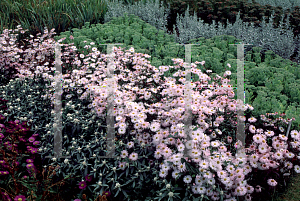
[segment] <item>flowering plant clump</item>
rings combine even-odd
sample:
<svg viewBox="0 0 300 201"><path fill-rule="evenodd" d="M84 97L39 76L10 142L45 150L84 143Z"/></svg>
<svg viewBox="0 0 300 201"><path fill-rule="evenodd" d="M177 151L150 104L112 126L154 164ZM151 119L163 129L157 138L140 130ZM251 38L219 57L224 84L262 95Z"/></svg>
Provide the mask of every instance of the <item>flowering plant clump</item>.
<svg viewBox="0 0 300 201"><path fill-rule="evenodd" d="M39 130L43 134L41 136L45 142L45 137L51 133L50 129L51 122L45 121L40 122L34 120L37 120L36 116L39 116L39 119L51 119L48 114L50 113L44 113L50 105L47 100L43 101L42 102L40 96L45 93L40 93L41 91L45 92L44 87L42 90L42 87L47 80L44 76L45 82L40 79L39 80L35 79L40 76L32 75L32 71L27 69L25 70L20 70L21 73L25 73L25 76L20 76L22 79L16 78L16 81L11 81L7 87L2 91L3 96L12 100L12 105L16 105L15 108L19 110L12 112L13 106L10 106L9 109L11 113L16 114L13 116L24 116L24 113L26 113L26 117L20 117L20 119L28 120L29 122L33 122L39 125L35 127L35 130ZM53 63L44 55L39 55L40 46L37 48L38 43L34 43L32 38L33 47L37 47L33 51L37 51L38 63L33 58L29 60L27 55L25 60L29 61L34 64L45 65L45 66L49 65L49 67ZM87 127L83 125L83 130L89 133L93 133L97 134L96 130L92 127ZM71 111L75 109L74 105L69 105L70 102L66 104L66 112ZM43 49L49 49L47 53L51 52L51 47L54 45L46 43L48 44L43 44ZM79 113L88 119L89 123L92 123L90 116L91 112L87 114L81 114L83 112ZM13 97L16 95L20 96L23 95L27 95L21 99L25 101L20 102L19 98ZM48 143L48 148L44 147L44 150L51 149L53 150L53 145ZM72 135L77 129L79 133L80 131L79 125L76 129L72 128ZM49 70L50 68L45 67L46 68L40 68L44 72ZM80 120L80 117L78 110L74 113ZM63 130L69 135L70 133L67 128ZM68 113L68 117L67 121L73 119ZM62 168L61 167L55 176L58 176ZM4 113L4 116L11 116L11 114ZM16 91L24 92L19 94L15 94ZM85 147L89 148L89 146L93 147L93 143ZM99 139L96 139L96 144L97 142L99 147ZM68 164L68 159L66 159L64 164ZM35 86L36 83L41 84L41 86ZM91 119L96 120L95 115ZM26 98L29 98L28 102L26 103ZM68 138L70 136L65 135L64 137ZM39 111L42 107L43 112ZM92 158L97 155L93 154ZM47 37L46 33L43 37ZM32 86L29 90L28 86ZM74 169L72 165L70 169ZM30 78L35 78L34 81ZM99 151L94 152L99 154ZM80 101L74 101L78 103L81 101ZM98 127L100 123L98 120ZM40 54L44 54L41 51ZM9 52L8 55L12 55ZM55 112L53 110L51 114ZM87 139L90 136L86 136ZM73 141L76 138L72 138ZM85 165L85 161L82 163ZM70 172L69 170L64 172ZM42 128L44 129L39 129L39 127ZM71 149L74 147L72 145ZM53 70L55 68L51 68ZM33 91L37 90L37 92ZM42 74L45 75L46 73ZM68 154L69 152L65 153ZM83 136L80 137L83 138ZM105 139L105 137L102 138Z"/></svg>
<svg viewBox="0 0 300 201"><path fill-rule="evenodd" d="M127 96L123 98L121 95L117 95L116 103L119 110L115 110L115 114L121 112L122 115L117 116L117 119L119 127L118 134L125 134L126 132L127 125L124 120L125 114L131 114L134 129L145 129L144 132L157 132L153 135L153 143L158 146L154 156L157 159L164 155L165 163L161 166L161 170L159 176L164 179L167 175L167 171L172 167L174 168L174 175L184 172L188 169L186 167L187 165L189 170L192 166L185 164L189 164L182 157L182 152L185 147L192 149L190 153L194 163L199 165L198 169L201 173L197 178L203 177L207 180L201 183L204 188L206 184L212 185L216 183L215 179L211 180L213 176L218 175L220 179L219 187L223 186L229 193L231 188L232 196L246 196L248 199L250 194L245 195L247 191L240 191L244 188L240 188L240 184L248 173L247 171L245 176L234 172L222 169L222 162L228 166L230 162L236 169L246 166L246 162L240 164L240 160L232 158L231 152L225 153L228 148L224 146L227 145L232 152L234 148L241 148L241 142L233 143L232 145L232 139L235 135L235 133L231 131L231 136L227 136L214 141L210 142L210 137L205 132L212 124L212 120L208 123L205 122L205 115L211 115L217 112L213 109L219 108L224 111L225 116L218 116L215 120L214 126L218 127L224 121L224 117L229 117L234 114L231 113L236 110L236 101L231 101L225 96L215 100L216 101L208 99L214 96L211 90L203 90L202 94L192 94L198 97L193 100L199 104L192 104L193 114L200 114L197 122L200 126L197 131L192 133L193 140L188 142L184 139L181 142L181 139L175 139L176 133L180 138L186 138L183 129L184 124L177 124L177 127L172 127L171 132L163 129L168 123L166 122L173 121L169 118L160 128L160 122L163 118L158 121L154 121L151 125L143 117L141 121L133 120L138 117L135 114L148 111L151 115L155 111L170 117L170 111L164 111L165 107L173 106L179 109L175 110L173 108L173 114L183 112L184 108L182 107L184 103L183 98L179 98L171 100L172 95L176 97L183 92L182 88L178 87L176 92L175 85L175 79L171 79L165 84L160 85L155 89L150 87L150 82L152 78L146 75L144 79L147 79L147 87L148 91L145 89L140 90L136 87L125 86L123 87L138 93L124 92ZM120 69L129 73L129 80L134 81L133 80L129 70L138 69L131 74L136 74L142 72L149 72L149 69L144 71L141 67L144 63L138 63L141 65L131 66L126 64L124 68L120 67ZM100 96L100 98L96 97L93 106L99 105L103 107L97 108L98 114L105 110L103 106L106 104L106 96ZM124 158L128 156L130 160L134 161L138 159L138 154L133 151L130 155L125 150L121 152L121 157ZM158 100L159 93L163 95L168 94L169 103L166 101L166 97L159 97L167 103L154 103L150 105L147 101L154 99ZM126 101L128 96L135 99L137 100L146 99L135 106L133 106L134 104ZM216 131L219 135L223 135L221 129L216 128L214 132L210 129L211 138L216 138ZM176 147L180 153L176 154L167 146L164 144L170 144L173 149L172 145L177 141L177 145ZM195 69L194 72L197 73L200 79L204 80L203 84L207 84L205 79L209 79L209 78ZM265 140L262 140L261 143L260 150L264 150L267 149L267 144ZM191 176L186 174L183 181L187 184L191 183ZM169 85L171 89L165 89L161 93L156 89L159 89L163 86L167 86ZM159 73L157 75L153 75L153 79L156 83L159 83ZM200 192L198 190L200 185L193 187L193 193L196 194ZM143 139L139 138L140 145L150 143ZM217 90L215 95L219 95L227 91L225 90ZM218 154L214 151L211 151L219 147L222 153ZM83 75L86 69L73 72ZM252 167L256 168L259 166L255 166L256 162L249 160L250 164L253 164ZM144 101L145 105L150 107L150 109L146 110L142 107ZM127 81L128 79L124 76L120 76L121 81ZM253 126L249 126L250 134L255 130ZM229 93L228 97L234 97L234 93L227 90ZM123 103L128 106L124 109L119 106ZM222 80L222 84L227 84L227 79ZM98 94L105 94L105 90L99 91ZM135 109L130 113L129 105ZM121 52L114 48L114 51L121 55ZM217 155L220 157L223 152L222 160L218 159ZM175 77L180 73L180 71L172 75ZM216 194L212 194L213 198L217 200ZM121 59L126 62L130 57ZM254 118L250 118L250 122L255 122ZM225 123L229 129L228 125L232 125L232 120L230 124ZM207 165L204 166L200 166L201 162ZM185 75L185 72L181 71L181 75ZM201 106L199 102L207 104ZM217 103L221 103L219 107L216 107ZM138 75L137 78L141 77L143 78L143 75ZM179 79L179 81L183 82L184 78ZM200 159L201 152L204 158ZM128 51L133 52L133 47ZM231 74L228 71L225 76ZM80 79L78 83L84 83ZM80 98L86 98L85 94ZM182 116L179 116L179 120L182 120ZM75 82L68 82L71 83L75 86ZM248 171L251 166L247 165ZM163 67L160 69L168 69L169 67L165 68ZM239 117L244 121L245 121L245 118ZM168 139L164 141L163 136ZM108 85L105 83L99 86ZM143 113L138 116L142 117L144 113ZM139 79L135 82L139 84ZM225 143L227 138L228 145ZM79 55L83 58L85 55ZM216 82L211 84L215 86ZM136 94L141 96L137 98ZM115 64L119 64L118 60ZM212 109L208 108L212 105ZM137 139L140 135L136 135ZM195 143L198 143L197 148ZM99 79L96 81L100 83ZM96 52L96 49L92 50ZM134 60L132 64L135 64ZM181 102L177 104L179 100ZM210 147L210 151L207 148ZM246 186L245 182L243 186ZM153 68L156 73L157 71ZM183 62L179 60L178 62Z"/></svg>
<svg viewBox="0 0 300 201"><path fill-rule="evenodd" d="M93 108L98 116L104 116L108 100L112 100L111 96L107 96L108 89L93 89L93 86L110 86L105 74L109 56L115 57L113 63L116 67L115 81L115 100L116 107L113 114L118 122L115 126L121 139L116 147L116 152L121 156L116 160L103 161L101 165L95 164L93 171L95 176L99 166L103 171L95 190L102 186L100 194L105 190L109 190L115 197L121 191L127 199L134 194L138 195L140 191L135 189L135 179L138 178L141 187L142 182L147 182L146 170L141 170L142 164L146 164L144 158L151 157L151 149L154 148L154 161L160 163L160 171L151 171L154 177L155 184L150 192L151 199L168 197L179 198L177 191L186 193L182 197L192 196L215 200L224 199L233 200L237 197L250 201L253 188L249 183L255 178L254 172L258 170L262 172L277 168L282 166L282 173L291 168L296 156L287 152L292 148L294 152L299 151L299 131L291 130L290 138L293 142L288 142L288 137L281 134L283 128L278 131L274 128L265 131L249 123L255 123L256 119L252 117L248 118L249 124L245 130L250 146L246 151L251 154L244 157L234 156L235 151L243 146L241 142L235 140L236 132L236 123L233 119L234 117L246 121L246 117L237 117L234 111L239 110L255 109L249 105L243 105L232 99L235 93L229 88L211 90L204 88L198 88L195 83L191 83L192 90L188 92L192 98L192 104L187 107L192 110L192 132L188 134L184 131L184 117L182 113L185 112L184 87L181 83L185 82L186 71L180 69L184 66L183 59L173 59L179 66L160 66L159 69L149 64L142 56L149 57L149 55L134 53L134 48L130 48L125 54L114 46L114 52L110 55L101 55L94 46L91 53L87 57L80 53L80 58L85 60L78 59L70 65L77 65L80 70L74 70L63 76L65 78L63 87L69 96L81 94L80 100L91 98L93 102L89 108ZM197 74L201 81L197 83L202 85L223 86L232 87L226 83L230 80L219 76L215 77L216 82L208 83L211 78L194 67L201 62L196 62L191 65L193 73ZM172 78L161 76L171 68L177 69ZM274 187L277 181L268 174L266 179L270 187ZM128 179L128 172L133 173L136 167L139 171L133 179ZM87 187L85 181L80 181L78 187L83 189ZM90 164L85 159L80 167L86 166L86 173ZM52 103L56 104L50 88L48 97L52 99ZM83 149L85 155L92 154L90 148ZM82 89L72 90L75 85L83 86ZM190 150L187 158L183 153L185 149ZM72 145L72 155L75 155L75 146ZM113 182L109 187L104 181ZM119 169L113 166L119 161ZM294 169L297 173L299 166L295 165ZM171 178L168 171L173 169ZM96 59L99 55L102 57L95 63ZM228 76L231 72L227 71L224 76ZM43 75L53 81L51 76ZM126 148L122 147L124 139ZM262 187L256 186L259 192ZM134 191L130 196L126 193ZM86 66L80 67L81 62ZM81 146L77 149L81 152ZM222 83L217 82L220 78ZM62 168L67 165L61 164ZM89 58L91 54L93 59ZM200 63L204 65L205 61ZM176 77L180 77L177 81Z"/></svg>
<svg viewBox="0 0 300 201"><path fill-rule="evenodd" d="M19 181L15 177L15 171L17 171L21 168L20 165L22 158L15 157L20 154L20 155L25 154L30 154L32 158L26 159L26 164L27 171L32 177L32 171L36 172L37 170L33 163L36 156L37 148L33 147L39 145L39 141L34 141L39 134L34 134L28 138L28 131L31 129L25 124L28 122L23 122L21 125L19 120L11 121L4 122L6 118L2 115L0 115L0 128L1 126L0 135L0 143L4 145L4 147L1 146L0 152L2 157L0 158L1 168L0 175L2 181L8 181L7 186L11 186L13 182L16 189L16 194L19 194L20 190L20 186ZM8 200L8 197L14 195L5 191L1 192L2 196L6 196ZM1 103L8 101L6 100L0 99ZM7 108L6 106L1 104L1 108ZM12 177L12 180L9 181L8 177ZM15 143L18 138L19 143ZM24 195L18 195L22 197Z"/></svg>
<svg viewBox="0 0 300 201"><path fill-rule="evenodd" d="M45 199L49 194L49 189L56 185L64 185L65 181L61 181L53 185L49 185L55 172L59 167L54 168L50 165L47 178L44 177L45 170L44 168L42 173L43 177L41 177L41 158L37 152L38 148L35 146L38 146L40 142L36 139L40 134L33 134L30 130L30 125L26 120L22 123L18 120L8 122L6 117L0 114L0 142L2 145L0 151L1 155L0 160L0 174L1 180L0 195L3 200L11 200L12 197L15 200L23 200L30 198ZM4 103L8 101L6 100L0 99L2 109L6 110L7 108ZM41 187L42 182L45 182L46 191L44 191ZM7 191L8 187L11 189L15 188L15 192ZM32 185L33 177L36 184ZM3 184L7 188L3 189ZM53 171L51 175L49 171Z"/></svg>
<svg viewBox="0 0 300 201"><path fill-rule="evenodd" d="M41 155L37 155L38 149L34 146L38 146L40 142L35 139L40 136L33 131L39 129L40 124L39 120L42 119L41 110L45 113L50 105L47 101L43 101L40 105L41 100L38 96L43 94L45 82L42 78L38 78L28 84L8 81L13 86L9 86L10 90L1 90L1 95L6 97L5 93L12 95L11 101L1 99L1 102L8 102L9 108L4 104L0 106L1 113L5 110L10 110L2 113L3 123L2 132L0 136L1 140L4 146L1 150L1 160L0 171L2 192L0 195L5 195L7 199L14 198L16 193L4 188L8 186L16 191L25 195L35 197L37 193L39 197L48 198L54 194L48 191L54 192L52 188L56 185L64 184L67 179L72 179L77 178L68 176L59 181L56 174L57 169L51 168L47 171L45 165L43 170L41 167L42 163ZM28 49L24 50L24 46L20 46L23 50L17 48L14 42L17 39L8 37L8 31L5 30L0 39L0 51L3 52L0 56L0 64L1 68L7 65L11 67L16 66L20 66L20 63L15 62L16 57L20 61L25 61L24 66L28 65L27 61L37 63L36 61L29 59L31 54L27 55L25 53L37 53L37 60L40 65L43 61L46 65L52 62L43 55L39 55L39 53L45 53L38 48L32 50ZM50 49L46 51L46 55L53 50L51 44L43 45L43 50ZM9 149L14 148L18 145L19 151L10 153L5 147ZM30 102L23 107L22 104L28 98ZM30 124L35 125L35 129L30 130ZM25 70L26 76L30 75L31 72ZM7 162L14 164L14 166L8 166ZM26 135L20 138L19 133ZM25 113L27 117L19 117ZM8 120L7 116L10 116L13 120ZM22 176L27 171L29 175ZM10 37L13 37L17 34L11 34ZM43 177L45 172L48 178ZM8 45L14 44L13 48ZM11 131L16 131L17 133L11 133ZM52 185L51 182L55 183L55 180L57 183ZM45 71L50 70L45 67ZM21 119L17 121L16 117ZM24 122L21 125L20 120ZM22 173L19 179L20 171ZM6 154L4 158L3 152ZM29 115L32 118L27 118ZM45 125L40 126L45 128ZM34 174L31 173L34 169ZM12 100L16 102L11 103ZM20 26L18 29L22 29ZM36 94L30 94L36 92ZM22 53L19 55L15 54ZM11 182L18 181L15 183ZM11 90L14 92L9 92Z"/></svg>

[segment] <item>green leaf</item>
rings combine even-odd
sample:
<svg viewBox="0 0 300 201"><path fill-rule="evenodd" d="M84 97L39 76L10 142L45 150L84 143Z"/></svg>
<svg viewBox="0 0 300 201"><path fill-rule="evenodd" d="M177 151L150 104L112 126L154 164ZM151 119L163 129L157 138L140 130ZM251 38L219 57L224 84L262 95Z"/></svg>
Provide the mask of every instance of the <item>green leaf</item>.
<svg viewBox="0 0 300 201"><path fill-rule="evenodd" d="M166 162L169 163L171 165L173 165L173 163L169 161Z"/></svg>
<svg viewBox="0 0 300 201"><path fill-rule="evenodd" d="M129 168L127 168L126 171L126 178L128 176Z"/></svg>
<svg viewBox="0 0 300 201"><path fill-rule="evenodd" d="M185 189L179 187L175 187L174 189L173 187L174 191L181 191Z"/></svg>
<svg viewBox="0 0 300 201"><path fill-rule="evenodd" d="M123 190L122 191L126 198L128 197L127 193Z"/></svg>
<svg viewBox="0 0 300 201"><path fill-rule="evenodd" d="M199 201L200 199L201 198L197 198L193 197L193 201Z"/></svg>
<svg viewBox="0 0 300 201"><path fill-rule="evenodd" d="M140 180L143 181L143 176L144 175L140 174Z"/></svg>
<svg viewBox="0 0 300 201"><path fill-rule="evenodd" d="M128 180L125 184L122 185L124 186L130 183L132 180Z"/></svg>
<svg viewBox="0 0 300 201"><path fill-rule="evenodd" d="M54 193L58 193L56 191L49 189L49 192Z"/></svg>
<svg viewBox="0 0 300 201"><path fill-rule="evenodd" d="M181 201L185 201L189 199L186 197Z"/></svg>
<svg viewBox="0 0 300 201"><path fill-rule="evenodd" d="M125 174L125 172L122 172L119 176L118 178L120 179L123 174Z"/></svg>
<svg viewBox="0 0 300 201"><path fill-rule="evenodd" d="M72 175L70 174L68 175L63 179L66 179L70 177Z"/></svg>
<svg viewBox="0 0 300 201"><path fill-rule="evenodd" d="M116 197L120 191L120 188L118 188L118 190L115 196Z"/></svg>

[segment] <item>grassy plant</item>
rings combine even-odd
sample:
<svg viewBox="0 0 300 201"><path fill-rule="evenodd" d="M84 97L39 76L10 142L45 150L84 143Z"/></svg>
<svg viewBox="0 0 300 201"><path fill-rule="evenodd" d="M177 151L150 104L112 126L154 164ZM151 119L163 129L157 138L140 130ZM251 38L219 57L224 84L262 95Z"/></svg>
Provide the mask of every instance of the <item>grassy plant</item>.
<svg viewBox="0 0 300 201"><path fill-rule="evenodd" d="M17 25L21 25L24 28L29 30L30 34L35 35L38 33L43 33L46 26L48 30L55 28L56 32L58 33L69 30L71 28L77 28L83 26L85 22L99 23L103 21L106 8L104 1L97 0L85 1L84 2L77 0L51 0L47 1L43 0L28 0L24 1L20 0L15 1L13 0L5 0L0 2L0 32L2 32L5 28L10 29L14 29Z"/></svg>

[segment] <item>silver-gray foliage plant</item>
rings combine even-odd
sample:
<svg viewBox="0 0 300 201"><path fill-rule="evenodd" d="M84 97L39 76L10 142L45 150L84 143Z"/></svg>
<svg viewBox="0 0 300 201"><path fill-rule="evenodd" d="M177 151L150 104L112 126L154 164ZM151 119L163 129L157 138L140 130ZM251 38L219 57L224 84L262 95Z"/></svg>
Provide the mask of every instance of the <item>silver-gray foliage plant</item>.
<svg viewBox="0 0 300 201"><path fill-rule="evenodd" d="M231 35L242 40L245 44L249 43L254 45L252 46L245 47L245 52L250 50L255 46L263 47L262 51L271 50L280 56L285 59L289 59L293 54L296 46L293 37L293 33L289 27L289 16L288 14L287 24L283 23L283 16L278 28L273 28L273 22L274 10L271 16L268 25L265 21L265 17L263 17L263 21L261 24L261 28L255 28L253 23L244 23L240 18L240 11L237 15L236 21L234 24L230 24L227 19L227 24L226 28L219 22L217 26L215 21L210 25L204 23L204 21L198 18L194 11L194 16L189 16L189 4L187 9L183 15L176 14L178 15L176 21L179 33L179 38L176 34L175 28L173 26L173 35L176 43L187 43L191 39L202 37L206 39L211 38L217 35ZM161 7L159 7L159 1L155 0L155 3L147 2L145 5L142 1L134 2L134 5L123 5L118 0L107 3L109 8L105 16L105 22L107 22L113 17L124 16L125 13L133 14L139 17L146 22L157 28L166 32L167 18L170 9L169 7L165 9L161 2ZM283 24L285 24L285 29L282 29Z"/></svg>
<svg viewBox="0 0 300 201"><path fill-rule="evenodd" d="M179 37L175 36L175 41L179 43L188 43L189 40L194 38L203 37L207 39L213 37L217 35L231 35L247 43L253 44L253 46L258 46L263 48L263 50L272 50L276 54L277 54L285 59L289 59L293 54L295 47L292 30L288 28L288 23L286 26L285 33L281 28L283 24L283 17L280 23L279 28L273 28L273 19L274 11L271 16L270 21L267 25L263 17L262 27L255 28L252 22L250 27L248 23L244 23L240 18L240 12L238 13L236 21L233 25L227 22L227 26L226 28L219 22L219 26L217 27L214 19L212 25L204 24L202 20L197 19L195 11L193 17L190 17L188 10L185 13L184 17L178 15L177 20L177 25L179 33Z"/></svg>
<svg viewBox="0 0 300 201"><path fill-rule="evenodd" d="M118 0L112 0L114 1L108 3L108 7L109 7L108 11L105 15L104 20L105 23L109 21L114 17L123 17L125 13L132 14L133 14L139 17L144 21L157 28L157 29L167 31L166 27L167 23L167 18L170 11L170 5L166 8L164 8L163 3L159 6L159 0L155 0L155 2L146 2L146 4L145 5L142 1L136 2L134 2L134 5L127 5L129 6L124 5Z"/></svg>

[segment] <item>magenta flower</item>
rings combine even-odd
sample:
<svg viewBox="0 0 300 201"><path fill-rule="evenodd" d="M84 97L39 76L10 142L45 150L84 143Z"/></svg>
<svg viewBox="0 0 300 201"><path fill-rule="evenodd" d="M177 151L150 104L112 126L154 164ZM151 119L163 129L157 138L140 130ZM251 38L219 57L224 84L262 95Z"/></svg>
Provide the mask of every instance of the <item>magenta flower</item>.
<svg viewBox="0 0 300 201"><path fill-rule="evenodd" d="M30 150L32 154L35 154L37 152L38 148L33 148Z"/></svg>
<svg viewBox="0 0 300 201"><path fill-rule="evenodd" d="M30 169L34 167L34 164L32 163L30 163L25 166L29 169Z"/></svg>
<svg viewBox="0 0 300 201"><path fill-rule="evenodd" d="M29 163L33 163L33 159L27 159L26 162Z"/></svg>
<svg viewBox="0 0 300 201"><path fill-rule="evenodd" d="M4 136L1 132L0 135L0 139L4 138Z"/></svg>
<svg viewBox="0 0 300 201"><path fill-rule="evenodd" d="M79 188L81 189L85 189L86 187L87 186L85 181L83 181L79 183Z"/></svg>
<svg viewBox="0 0 300 201"><path fill-rule="evenodd" d="M6 169L4 168L9 168L9 166L5 164L2 164L3 168Z"/></svg>
<svg viewBox="0 0 300 201"><path fill-rule="evenodd" d="M0 171L0 176L4 175L8 175L10 173L7 171Z"/></svg>
<svg viewBox="0 0 300 201"><path fill-rule="evenodd" d="M33 145L37 145L41 142L38 141L35 141L34 140Z"/></svg>
<svg viewBox="0 0 300 201"><path fill-rule="evenodd" d="M4 194L2 191L2 195L4 195L4 199L5 198L9 201L11 201L11 199L8 194L4 192Z"/></svg>
<svg viewBox="0 0 300 201"><path fill-rule="evenodd" d="M29 140L29 142L34 142L35 138L36 137L30 137Z"/></svg>
<svg viewBox="0 0 300 201"><path fill-rule="evenodd" d="M90 182L92 180L92 176L87 175L86 178L85 176L86 181Z"/></svg>
<svg viewBox="0 0 300 201"><path fill-rule="evenodd" d="M112 194L108 191L103 192L103 195L107 195L105 196L108 197Z"/></svg>
<svg viewBox="0 0 300 201"><path fill-rule="evenodd" d="M23 195L19 195L15 197L14 200L15 201L26 201L26 197Z"/></svg>

